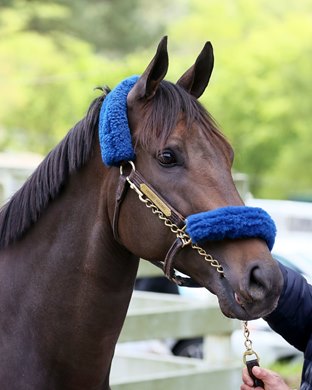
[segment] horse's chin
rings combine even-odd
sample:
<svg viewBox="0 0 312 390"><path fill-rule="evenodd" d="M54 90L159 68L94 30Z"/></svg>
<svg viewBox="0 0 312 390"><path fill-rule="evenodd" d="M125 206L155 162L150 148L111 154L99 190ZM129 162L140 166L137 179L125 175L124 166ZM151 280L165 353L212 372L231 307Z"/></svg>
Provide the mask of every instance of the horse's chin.
<svg viewBox="0 0 312 390"><path fill-rule="evenodd" d="M223 278L218 285L213 291L210 288L209 290L217 296L220 308L222 312L225 316L229 318L233 318L246 321L253 320L266 316L272 312L276 306L278 300L270 307L266 306L264 308L261 304L261 307L255 304L250 304L246 305L240 303L236 293L235 293L227 279Z"/></svg>
<svg viewBox="0 0 312 390"><path fill-rule="evenodd" d="M268 314L270 314L266 311L256 312L257 313L248 311L248 309L243 306L239 304L233 299L230 297L218 296L219 305L222 312L226 317L230 318L234 318L240 320L248 321L249 320L253 320L264 316Z"/></svg>

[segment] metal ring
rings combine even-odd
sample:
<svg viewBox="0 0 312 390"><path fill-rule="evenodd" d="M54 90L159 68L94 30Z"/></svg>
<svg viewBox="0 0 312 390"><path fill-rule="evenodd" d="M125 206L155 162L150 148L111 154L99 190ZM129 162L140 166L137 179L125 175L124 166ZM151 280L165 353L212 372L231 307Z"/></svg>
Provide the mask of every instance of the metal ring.
<svg viewBox="0 0 312 390"><path fill-rule="evenodd" d="M251 349L252 350L248 350L244 352L243 357L243 361L246 366L247 359L245 358L248 356L254 355L256 359L259 363L260 360L259 357L257 353Z"/></svg>
<svg viewBox="0 0 312 390"><path fill-rule="evenodd" d="M136 170L135 165L133 161L128 161L127 163L123 165L122 163L120 166L120 174L122 177L123 173L123 169L124 165L129 164L130 164L133 171L134 171Z"/></svg>

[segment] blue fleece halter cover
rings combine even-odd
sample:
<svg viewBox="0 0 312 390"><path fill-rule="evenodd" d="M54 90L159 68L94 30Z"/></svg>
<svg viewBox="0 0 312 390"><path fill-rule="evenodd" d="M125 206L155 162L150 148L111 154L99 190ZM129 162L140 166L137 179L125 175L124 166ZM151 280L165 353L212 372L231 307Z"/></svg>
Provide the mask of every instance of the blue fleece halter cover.
<svg viewBox="0 0 312 390"><path fill-rule="evenodd" d="M273 248L276 232L276 228L274 222L267 212L260 208L243 206L228 206L212 210L190 215L186 220L186 231L191 237L193 242L199 243L208 240L215 240L247 238L257 237L263 239L267 244L270 250Z"/></svg>
<svg viewBox="0 0 312 390"><path fill-rule="evenodd" d="M207 240L215 240L247 238L257 237L263 239L267 244L270 250L273 248L276 234L276 228L274 223L270 216L261 208L242 206L228 206L209 211L193 214L187 217L186 222L186 231L189 235L194 243L200 243ZM102 158L105 165L110 166L118 166L125 161L134 161L135 155L127 114L127 96L140 76L131 76L117 85L105 98L100 111L99 122L99 139Z"/></svg>
<svg viewBox="0 0 312 390"><path fill-rule="evenodd" d="M127 116L127 96L139 77L140 76L132 76L119 83L105 98L100 111L99 120L99 139L102 158L105 165L110 166L119 166L122 161L131 161L135 159L135 153L132 143L132 139Z"/></svg>

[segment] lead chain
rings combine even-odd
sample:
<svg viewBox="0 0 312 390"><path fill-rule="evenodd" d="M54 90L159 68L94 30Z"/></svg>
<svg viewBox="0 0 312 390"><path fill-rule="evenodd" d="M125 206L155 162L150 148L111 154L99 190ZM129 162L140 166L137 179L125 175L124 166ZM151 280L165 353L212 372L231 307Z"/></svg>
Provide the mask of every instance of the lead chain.
<svg viewBox="0 0 312 390"><path fill-rule="evenodd" d="M243 332L245 340L244 343L246 350L243 355L243 360L246 365L247 359L247 357L253 355L257 361L258 362L259 362L259 358L257 353L253 350L252 343L251 339L249 338L250 334L248 327L248 323L247 321L243 321Z"/></svg>
<svg viewBox="0 0 312 390"><path fill-rule="evenodd" d="M252 342L249 337L250 335L250 333L248 327L248 323L247 321L243 321L243 332L245 340L244 343L246 350L246 352L253 352L252 346Z"/></svg>
<svg viewBox="0 0 312 390"><path fill-rule="evenodd" d="M137 193L140 201L145 204L147 208L151 209L152 213L158 216L158 218L164 222L165 226L169 227L172 232L176 235L176 237L181 239L182 243L182 247L189 245L194 249L197 250L198 254L204 258L209 264L217 270L217 272L224 276L224 272L223 268L220 263L209 254L201 247L196 244L192 243L190 236L185 232L186 224L181 229L175 224L169 220L159 208L132 182L128 176L126 179L133 190ZM246 358L253 355L255 357L253 361L255 365L259 365L259 358L257 354L252 347L252 342L250 338L249 339L250 334L247 321L243 321L243 332L245 340L244 343L246 350L243 355L243 362L247 365L249 373L253 378L255 382L261 387L263 387L263 383L253 376L250 366L248 366L252 361L248 361ZM132 169L135 169L133 162L132 165ZM121 168L121 175L122 173L122 166Z"/></svg>
<svg viewBox="0 0 312 390"><path fill-rule="evenodd" d="M245 340L244 343L246 350L243 355L243 361L247 368L249 375L253 380L254 382L254 386L252 387L259 387L264 389L264 385L263 381L257 378L253 373L252 368L255 366L259 366L259 358L257 354L253 349L252 346L252 342L249 337L250 333L248 327L248 323L247 321L243 321L244 335ZM253 356L253 358L250 357Z"/></svg>

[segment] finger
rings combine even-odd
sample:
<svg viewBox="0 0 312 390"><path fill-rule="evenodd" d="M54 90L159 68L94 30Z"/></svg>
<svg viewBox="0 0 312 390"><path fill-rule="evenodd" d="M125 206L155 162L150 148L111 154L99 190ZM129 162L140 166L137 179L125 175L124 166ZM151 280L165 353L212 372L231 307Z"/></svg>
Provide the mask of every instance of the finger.
<svg viewBox="0 0 312 390"><path fill-rule="evenodd" d="M266 381L269 380L269 381L271 380L273 375L276 376L276 374L266 369L264 369L258 366L254 366L252 369L253 374L259 379Z"/></svg>
<svg viewBox="0 0 312 390"><path fill-rule="evenodd" d="M249 386L245 384L242 384L240 388L240 390L256 390L254 388ZM262 388L261 390L263 390Z"/></svg>
<svg viewBox="0 0 312 390"><path fill-rule="evenodd" d="M264 376L265 378L267 375L268 370L265 370L258 366L254 366L252 369L253 374L260 378L260 376L262 380Z"/></svg>
<svg viewBox="0 0 312 390"><path fill-rule="evenodd" d="M242 379L244 384L250 387L252 387L254 383L252 378L249 376L248 371L246 367L244 367L243 370L242 375Z"/></svg>
<svg viewBox="0 0 312 390"><path fill-rule="evenodd" d="M279 375L272 371L258 366L254 366L252 370L253 373L256 377L265 381L275 381L280 378Z"/></svg>
<svg viewBox="0 0 312 390"><path fill-rule="evenodd" d="M254 367L253 368L253 374L258 378L262 380L267 386L271 386L275 388L283 389L289 389L289 387L288 387L280 376L274 372L257 366L256 366Z"/></svg>

